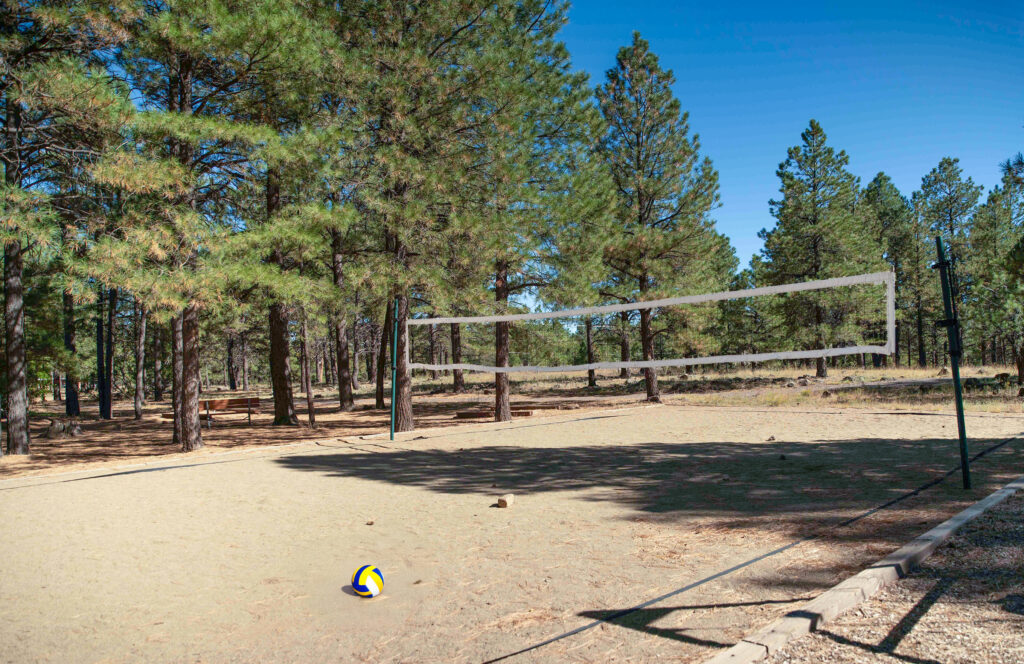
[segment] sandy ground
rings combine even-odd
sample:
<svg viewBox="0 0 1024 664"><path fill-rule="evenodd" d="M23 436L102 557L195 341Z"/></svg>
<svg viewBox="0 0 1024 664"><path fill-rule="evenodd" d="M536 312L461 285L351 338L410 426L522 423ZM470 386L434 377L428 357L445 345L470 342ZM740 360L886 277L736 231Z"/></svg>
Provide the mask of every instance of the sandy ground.
<svg viewBox="0 0 1024 664"><path fill-rule="evenodd" d="M930 557L920 569L855 610L826 625L824 629L801 640L769 659L765 664L875 664L905 662L916 664L1013 664L1024 662L1024 496L1018 494L971 523Z"/></svg>
<svg viewBox="0 0 1024 664"><path fill-rule="evenodd" d="M699 661L863 567L1023 472L1024 440L1013 440L975 464L975 490L960 491L956 475L908 500L850 523L843 523L938 477L956 465L955 420L947 415L848 411L660 406L627 410L575 412L516 422L419 431L389 443L386 438L333 437L292 447L137 468L0 480L0 661L105 662L141 661L208 662L475 662L494 660L580 626L597 626L502 661L540 662ZM976 415L968 420L975 451L1024 431L1021 416ZM742 569L622 617L600 620L803 538L803 542ZM370 601L345 591L354 568L369 562L384 570L385 592ZM499 493L516 493L512 509L492 508Z"/></svg>

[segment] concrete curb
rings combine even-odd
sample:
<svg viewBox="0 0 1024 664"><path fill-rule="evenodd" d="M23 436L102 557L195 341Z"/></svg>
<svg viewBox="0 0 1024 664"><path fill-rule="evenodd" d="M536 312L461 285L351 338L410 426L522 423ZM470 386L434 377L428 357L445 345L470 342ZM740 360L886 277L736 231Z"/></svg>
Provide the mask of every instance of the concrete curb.
<svg viewBox="0 0 1024 664"><path fill-rule="evenodd" d="M1024 489L1024 475L900 548L861 572L826 591L813 600L784 616L768 626L748 636L732 647L705 661L705 664L750 664L761 660L778 651L790 642L809 633L871 597L884 587L903 577L963 526L1020 490Z"/></svg>

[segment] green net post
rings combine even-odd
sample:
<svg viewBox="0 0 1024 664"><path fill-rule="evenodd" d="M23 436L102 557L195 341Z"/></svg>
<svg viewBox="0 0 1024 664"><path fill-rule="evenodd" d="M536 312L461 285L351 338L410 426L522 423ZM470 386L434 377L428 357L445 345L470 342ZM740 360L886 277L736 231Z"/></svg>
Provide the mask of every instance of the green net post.
<svg viewBox="0 0 1024 664"><path fill-rule="evenodd" d="M947 330L951 369L954 386L961 464L963 489L971 489L971 481L963 401L963 394L959 368L962 352L959 323L952 298L951 273L951 263L947 260L941 238L935 237L938 261L933 267L939 270L942 290L945 318L937 323Z"/></svg>

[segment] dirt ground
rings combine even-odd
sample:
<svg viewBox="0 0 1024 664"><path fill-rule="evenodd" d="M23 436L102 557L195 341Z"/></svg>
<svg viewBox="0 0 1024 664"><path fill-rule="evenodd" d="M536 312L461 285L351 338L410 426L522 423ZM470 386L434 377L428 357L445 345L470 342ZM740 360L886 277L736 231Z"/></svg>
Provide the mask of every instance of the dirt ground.
<svg viewBox="0 0 1024 664"><path fill-rule="evenodd" d="M946 414L828 409L664 406L617 410L582 410L500 424L475 424L403 434L397 440L341 435L348 423L305 443L298 429L294 446L160 461L142 467L106 466L83 473L17 477L0 481L0 662L144 662L352 661L357 662L594 662L701 661L897 547L1023 472L1022 416L981 413L969 417L973 452L1010 440L975 463L975 490L961 491L955 475L882 511L867 512L941 476L957 465L954 418ZM353 570L366 562L382 568L385 593L370 601L345 591ZM212 429L243 450L253 435L244 426ZM623 616L621 611L688 586L695 586ZM762 555L764 559L705 583L700 581ZM498 494L515 493L511 509L493 508ZM540 647L530 647L579 627L583 630Z"/></svg>
<svg viewBox="0 0 1024 664"><path fill-rule="evenodd" d="M1024 496L1017 494L974 521L944 545L916 571L859 607L769 659L765 664L875 664L905 662L916 664L1016 664L1024 661Z"/></svg>

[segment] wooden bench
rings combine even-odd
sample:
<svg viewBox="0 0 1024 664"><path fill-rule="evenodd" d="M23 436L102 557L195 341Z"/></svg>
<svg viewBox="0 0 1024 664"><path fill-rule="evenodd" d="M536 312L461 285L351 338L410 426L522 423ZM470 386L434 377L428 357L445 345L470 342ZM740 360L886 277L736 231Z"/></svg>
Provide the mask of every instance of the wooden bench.
<svg viewBox="0 0 1024 664"><path fill-rule="evenodd" d="M208 428L212 427L213 412L246 413L248 422L251 426L251 414L260 411L260 397L241 397L239 398L229 398L202 400L199 403L201 419L207 420ZM160 414L163 419L173 419L173 412Z"/></svg>

